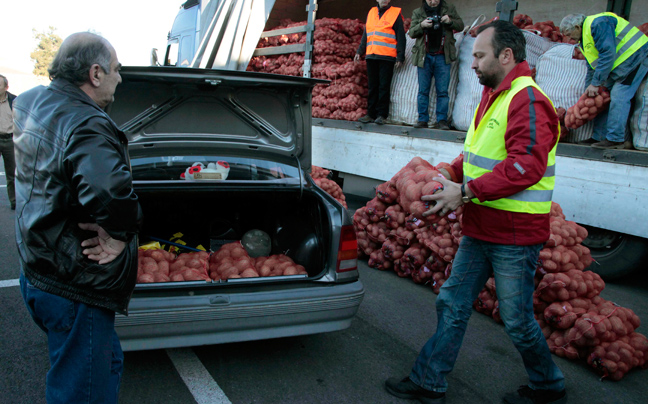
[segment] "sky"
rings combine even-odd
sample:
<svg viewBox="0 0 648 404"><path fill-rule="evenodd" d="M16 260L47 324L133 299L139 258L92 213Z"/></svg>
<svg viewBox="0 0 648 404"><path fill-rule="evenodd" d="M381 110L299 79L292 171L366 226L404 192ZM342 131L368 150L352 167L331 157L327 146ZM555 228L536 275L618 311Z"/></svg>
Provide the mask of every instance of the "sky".
<svg viewBox="0 0 648 404"><path fill-rule="evenodd" d="M122 65L149 65L151 48L157 48L159 57L163 59L167 35L173 23L175 16L185 0L23 0L2 0L0 10L0 74L3 67L31 73L34 66L30 56L37 44L32 29L38 32L48 32L50 26L56 28L56 32L63 40L72 33L89 30L103 36L112 44Z"/></svg>

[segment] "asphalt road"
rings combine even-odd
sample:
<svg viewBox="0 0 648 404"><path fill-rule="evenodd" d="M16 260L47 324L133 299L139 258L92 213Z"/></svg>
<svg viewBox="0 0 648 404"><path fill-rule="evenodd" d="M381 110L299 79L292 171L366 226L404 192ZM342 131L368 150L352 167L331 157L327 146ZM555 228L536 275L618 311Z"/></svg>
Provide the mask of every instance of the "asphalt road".
<svg viewBox="0 0 648 404"><path fill-rule="evenodd" d="M269 340L198 347L185 349L127 352L120 398L121 404L198 403L406 403L387 394L383 388L384 379L391 376L402 377L408 373L419 350L435 330L435 295L429 288L398 277L392 272L382 272L366 267L366 261L360 263L361 278L366 288L365 298L351 327L344 331L315 335ZM48 366L46 338L28 316L17 286L12 286L19 273L14 237L14 212L9 209L5 187L0 187L0 332L0 403L45 403L45 378ZM449 378L450 387L446 403L499 403L502 395L527 381L519 355L508 339L503 328L487 316L474 312L455 368ZM633 370L618 382L603 380L583 361L573 361L553 357L565 374L570 403L644 403L648 394L648 370ZM606 286L602 297L634 310L644 322L648 320L648 270L642 275L636 275ZM648 335L648 327L645 323L637 331ZM0 174L0 185L4 184L4 176Z"/></svg>

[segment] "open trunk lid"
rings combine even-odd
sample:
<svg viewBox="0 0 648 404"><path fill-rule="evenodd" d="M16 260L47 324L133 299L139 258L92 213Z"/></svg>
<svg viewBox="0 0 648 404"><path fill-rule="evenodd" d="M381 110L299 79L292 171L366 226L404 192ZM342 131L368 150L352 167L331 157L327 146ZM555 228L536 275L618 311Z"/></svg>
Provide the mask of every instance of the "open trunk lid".
<svg viewBox="0 0 648 404"><path fill-rule="evenodd" d="M236 157L250 156L296 166L308 171L311 166L311 96L314 85L326 81L286 76L246 72L162 67L125 67L121 70L122 82L116 89L115 100L108 108L108 113L129 137L129 152L132 158L144 158L156 153L168 156L170 151L179 156L204 152L205 148L216 148L221 155Z"/></svg>

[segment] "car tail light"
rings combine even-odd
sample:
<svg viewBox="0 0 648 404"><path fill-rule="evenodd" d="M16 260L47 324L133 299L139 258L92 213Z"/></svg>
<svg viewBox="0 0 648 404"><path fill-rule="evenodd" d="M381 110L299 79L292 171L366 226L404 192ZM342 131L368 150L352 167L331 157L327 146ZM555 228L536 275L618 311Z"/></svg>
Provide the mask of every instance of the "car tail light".
<svg viewBox="0 0 648 404"><path fill-rule="evenodd" d="M353 225L349 225L345 226L342 226L337 261L337 266L336 271L339 273L358 269L357 268L357 241L355 231Z"/></svg>

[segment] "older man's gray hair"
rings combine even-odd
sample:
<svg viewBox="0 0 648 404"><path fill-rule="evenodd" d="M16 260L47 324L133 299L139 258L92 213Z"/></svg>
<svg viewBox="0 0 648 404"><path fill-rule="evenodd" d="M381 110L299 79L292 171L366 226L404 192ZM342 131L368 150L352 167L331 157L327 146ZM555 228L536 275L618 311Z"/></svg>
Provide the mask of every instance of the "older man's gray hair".
<svg viewBox="0 0 648 404"><path fill-rule="evenodd" d="M582 27L584 21L586 17L584 14L569 14L563 18L560 24L560 32L564 35L568 35L573 31L575 27Z"/></svg>

